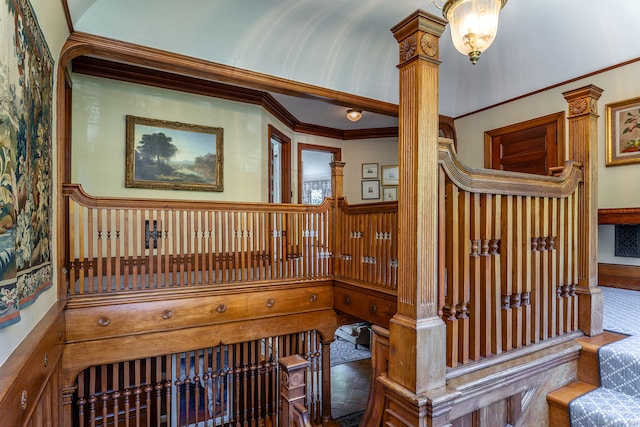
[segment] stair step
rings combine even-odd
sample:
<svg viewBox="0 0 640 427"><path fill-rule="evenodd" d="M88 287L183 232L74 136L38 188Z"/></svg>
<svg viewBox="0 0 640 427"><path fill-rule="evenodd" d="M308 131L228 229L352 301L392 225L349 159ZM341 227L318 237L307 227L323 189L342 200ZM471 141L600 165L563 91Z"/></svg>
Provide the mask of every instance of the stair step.
<svg viewBox="0 0 640 427"><path fill-rule="evenodd" d="M552 392L547 395L547 400L549 404L549 418L550 422L549 427L570 427L569 412L568 408L570 402L576 398L596 389L595 385L580 381L575 381L559 389Z"/></svg>
<svg viewBox="0 0 640 427"><path fill-rule="evenodd" d="M607 346L600 349L599 353L600 373L600 382L602 387L626 394L635 397L640 398L640 336L633 336Z"/></svg>
<svg viewBox="0 0 640 427"><path fill-rule="evenodd" d="M572 418L575 424L581 426L590 426L597 427L606 425L615 426L636 426L640 425L640 399L633 397L621 392L600 387L589 393L581 396L570 403L570 409L572 413Z"/></svg>
<svg viewBox="0 0 640 427"><path fill-rule="evenodd" d="M598 354L598 349L602 346L616 342L628 337L625 335L606 331L594 337L582 337L575 340L582 345L582 350L579 357L578 364L578 371L577 380L597 386L600 386Z"/></svg>

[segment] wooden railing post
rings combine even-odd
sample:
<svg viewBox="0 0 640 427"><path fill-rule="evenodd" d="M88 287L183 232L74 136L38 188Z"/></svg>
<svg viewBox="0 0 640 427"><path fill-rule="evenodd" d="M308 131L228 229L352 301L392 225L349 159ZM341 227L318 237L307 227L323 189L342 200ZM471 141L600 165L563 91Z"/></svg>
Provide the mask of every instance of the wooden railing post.
<svg viewBox="0 0 640 427"><path fill-rule="evenodd" d="M298 354L280 358L278 362L280 366L280 387L279 410L279 426L288 426L293 425L294 414L295 410L294 406L297 401L303 405L306 394L306 386L305 375L308 365L308 361Z"/></svg>
<svg viewBox="0 0 640 427"><path fill-rule="evenodd" d="M336 201L344 196L343 180L344 176L344 170L345 162L339 161L335 161L330 163L331 171L331 181L333 196Z"/></svg>
<svg viewBox="0 0 640 427"><path fill-rule="evenodd" d="M438 315L438 222L438 98L439 40L447 21L419 10L391 29L399 45L400 94L399 111L399 160L398 243L398 310L390 322L389 335L390 347L389 376L390 384L386 386L387 402L385 420L394 425L433 426L431 417L425 416L430 402L416 395L445 386L446 352L446 340L445 325ZM406 392L414 396L413 400L408 398Z"/></svg>
<svg viewBox="0 0 640 427"><path fill-rule="evenodd" d="M342 217L340 210L340 200L344 198L344 191L343 187L344 171L345 162L339 161L330 162L331 172L331 180L333 200L332 213L332 226L330 250L332 255L330 261L332 263L331 270L335 276L339 276L343 274L340 268L341 264L338 260L341 256L343 250L341 242L342 242L343 224L341 219Z"/></svg>
<svg viewBox="0 0 640 427"><path fill-rule="evenodd" d="M330 345L333 340L329 341L323 341L321 342L322 348L322 421L323 425L328 424L331 419L331 408L332 404L331 393L331 366Z"/></svg>
<svg viewBox="0 0 640 427"><path fill-rule="evenodd" d="M586 334L592 336L603 332L603 297L601 291L597 286L598 278L597 252L598 244L597 237L598 233L597 202L597 180L598 158L597 102L603 90L595 86L590 85L582 88L562 93L568 103L569 156L571 160L581 162L583 166L584 180L578 189L578 285L577 289L579 305L579 315L578 326Z"/></svg>

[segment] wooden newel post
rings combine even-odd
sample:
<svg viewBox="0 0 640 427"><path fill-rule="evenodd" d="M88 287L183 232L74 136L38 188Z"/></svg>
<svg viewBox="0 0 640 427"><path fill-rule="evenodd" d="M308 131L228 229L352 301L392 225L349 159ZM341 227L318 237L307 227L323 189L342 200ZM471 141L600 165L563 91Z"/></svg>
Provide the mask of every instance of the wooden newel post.
<svg viewBox="0 0 640 427"><path fill-rule="evenodd" d="M389 372L390 385L386 385L387 406L384 420L393 425L430 426L441 425L425 419L427 400L416 396L445 385L446 355L446 333L444 323L438 315L438 256L438 131L439 125L438 100L439 40L447 21L419 10L391 29L399 45L400 100L399 105L399 165L398 232L398 311L390 321L389 334L390 349ZM417 397L413 401L407 398L407 392ZM403 414L400 419L391 414Z"/></svg>
<svg viewBox="0 0 640 427"><path fill-rule="evenodd" d="M329 423L331 419L331 408L332 404L331 391L331 364L330 345L333 340L329 341L322 341L322 414L322 422L324 426Z"/></svg>
<svg viewBox="0 0 640 427"><path fill-rule="evenodd" d="M332 231L330 246L332 255L331 260L331 269L335 275L341 274L341 263L338 261L342 254L341 238L343 233L342 228L342 218L340 204L340 200L344 198L344 190L343 183L345 162L339 161L330 162L331 172L331 180L333 200L332 215Z"/></svg>
<svg viewBox="0 0 640 427"><path fill-rule="evenodd" d="M578 284L577 288L579 309L578 327L586 334L590 336L602 333L603 329L602 311L603 307L603 296L598 286L598 270L597 255L598 241L597 237L598 229L597 181L598 155L597 102L603 90L595 86L590 85L585 87L563 93L568 105L569 147L569 159L583 163L584 181L579 185L578 220L578 236L579 240L578 255Z"/></svg>
<svg viewBox="0 0 640 427"><path fill-rule="evenodd" d="M298 402L303 405L306 394L306 384L305 377L308 361L299 355L294 355L285 357L279 359L280 371L280 388L279 411L279 426L288 426L293 425L294 404Z"/></svg>
<svg viewBox="0 0 640 427"><path fill-rule="evenodd" d="M335 161L330 163L331 171L331 182L334 200L344 197L343 181L344 175L344 170L345 162L339 161Z"/></svg>

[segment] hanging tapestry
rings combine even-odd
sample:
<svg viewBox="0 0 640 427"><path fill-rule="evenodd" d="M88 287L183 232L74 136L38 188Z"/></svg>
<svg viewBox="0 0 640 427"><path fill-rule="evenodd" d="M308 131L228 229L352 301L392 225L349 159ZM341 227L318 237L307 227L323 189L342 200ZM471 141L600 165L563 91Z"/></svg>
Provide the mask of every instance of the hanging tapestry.
<svg viewBox="0 0 640 427"><path fill-rule="evenodd" d="M52 269L50 255L52 180L51 161L53 70L54 62L31 6L28 0L3 0L0 4L0 328L20 321L20 310L34 302L37 296L52 285Z"/></svg>

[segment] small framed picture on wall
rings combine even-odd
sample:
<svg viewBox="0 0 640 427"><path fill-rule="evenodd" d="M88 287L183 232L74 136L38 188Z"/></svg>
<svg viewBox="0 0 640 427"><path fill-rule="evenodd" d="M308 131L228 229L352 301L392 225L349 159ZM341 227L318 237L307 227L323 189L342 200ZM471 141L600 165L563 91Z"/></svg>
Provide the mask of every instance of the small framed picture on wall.
<svg viewBox="0 0 640 427"><path fill-rule="evenodd" d="M363 163L362 166L362 179L377 179L378 177L378 163Z"/></svg>
<svg viewBox="0 0 640 427"><path fill-rule="evenodd" d="M397 200L397 186L392 186L394 187L383 187L383 201L393 201Z"/></svg>
<svg viewBox="0 0 640 427"><path fill-rule="evenodd" d="M362 181L362 200L380 199L380 180L370 180L368 181Z"/></svg>
<svg viewBox="0 0 640 427"><path fill-rule="evenodd" d="M381 171L382 177L382 186L397 186L399 183L399 170L398 165L387 165L381 167L382 173Z"/></svg>

